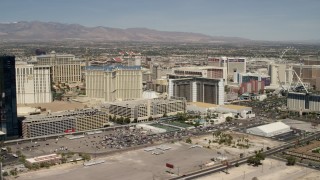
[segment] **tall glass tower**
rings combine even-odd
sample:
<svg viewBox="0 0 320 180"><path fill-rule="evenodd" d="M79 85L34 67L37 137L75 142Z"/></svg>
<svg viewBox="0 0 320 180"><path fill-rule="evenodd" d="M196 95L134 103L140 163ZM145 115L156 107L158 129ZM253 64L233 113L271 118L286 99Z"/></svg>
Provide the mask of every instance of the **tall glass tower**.
<svg viewBox="0 0 320 180"><path fill-rule="evenodd" d="M15 57L13 56L0 56L0 131L1 131L6 134L7 137L11 137L20 135L19 134L18 122L17 115L16 91L15 66Z"/></svg>

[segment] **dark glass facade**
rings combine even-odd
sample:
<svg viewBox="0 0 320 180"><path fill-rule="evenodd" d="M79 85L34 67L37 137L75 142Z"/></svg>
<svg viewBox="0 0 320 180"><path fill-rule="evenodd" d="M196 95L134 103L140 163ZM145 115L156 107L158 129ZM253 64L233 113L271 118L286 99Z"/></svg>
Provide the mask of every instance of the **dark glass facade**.
<svg viewBox="0 0 320 180"><path fill-rule="evenodd" d="M305 104L305 109L310 109L310 104L311 102L316 103L320 103L320 95L309 94L295 93L288 93L288 99L303 100ZM288 104L287 105L288 107Z"/></svg>
<svg viewBox="0 0 320 180"><path fill-rule="evenodd" d="M1 123L0 124L1 125L0 130L5 133L7 137L11 137L20 135L19 134L18 122L17 115L16 90L15 67L15 57L13 56L0 56L0 119Z"/></svg>
<svg viewBox="0 0 320 180"><path fill-rule="evenodd" d="M173 96L178 97L184 97L188 102L192 102L192 97L194 93L195 93L196 101L198 102L202 102L215 104L219 104L219 97L220 95L218 89L219 89L219 85L218 85L220 80L197 77L188 77L190 78L178 79L174 80L173 83ZM192 83L196 82L196 89L192 89ZM196 92L192 92L195 90Z"/></svg>

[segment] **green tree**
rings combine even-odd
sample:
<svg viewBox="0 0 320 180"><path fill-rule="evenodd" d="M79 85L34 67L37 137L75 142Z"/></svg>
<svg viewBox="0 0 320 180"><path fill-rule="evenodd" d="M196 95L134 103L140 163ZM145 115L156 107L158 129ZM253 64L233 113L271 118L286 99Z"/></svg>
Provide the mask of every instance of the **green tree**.
<svg viewBox="0 0 320 180"><path fill-rule="evenodd" d="M8 176L9 174L6 170L4 173L3 171L3 176Z"/></svg>
<svg viewBox="0 0 320 180"><path fill-rule="evenodd" d="M12 176L16 176L18 173L16 169L12 169L14 170L10 170L10 173Z"/></svg>
<svg viewBox="0 0 320 180"><path fill-rule="evenodd" d="M16 153L17 156L21 156L22 155L21 151L17 150Z"/></svg>
<svg viewBox="0 0 320 180"><path fill-rule="evenodd" d="M191 138L189 136L186 140L186 144L187 143L191 144L192 142Z"/></svg>
<svg viewBox="0 0 320 180"><path fill-rule="evenodd" d="M22 154L19 156L19 161L23 163L27 162L26 161L26 156Z"/></svg>
<svg viewBox="0 0 320 180"><path fill-rule="evenodd" d="M248 145L249 142L249 139L245 139L245 141L248 147L249 143Z"/></svg>
<svg viewBox="0 0 320 180"><path fill-rule="evenodd" d="M130 119L131 118L126 117L124 120L125 124L129 124L131 122Z"/></svg>
<svg viewBox="0 0 320 180"><path fill-rule="evenodd" d="M148 119L148 121L152 121L153 119L151 115Z"/></svg>
<svg viewBox="0 0 320 180"><path fill-rule="evenodd" d="M233 119L233 118L229 116L226 118L226 122L228 122L228 123L232 121Z"/></svg>
<svg viewBox="0 0 320 180"><path fill-rule="evenodd" d="M118 120L119 125L120 124L124 124L124 117L121 116Z"/></svg>
<svg viewBox="0 0 320 180"><path fill-rule="evenodd" d="M31 168L36 170L40 168L40 165L37 163L34 164L33 163Z"/></svg>
<svg viewBox="0 0 320 180"><path fill-rule="evenodd" d="M112 119L113 122L116 122L117 118L115 114Z"/></svg>
<svg viewBox="0 0 320 180"><path fill-rule="evenodd" d="M266 159L265 158L265 154L263 154L263 153L259 151L258 153L256 150L255 155L255 156L250 157L247 161L248 164L252 164L254 166L258 166L262 164L261 161L262 160Z"/></svg>
<svg viewBox="0 0 320 180"><path fill-rule="evenodd" d="M177 116L177 120L179 121L183 121L183 122L187 120L188 120L187 115L184 113L179 113L175 116Z"/></svg>
<svg viewBox="0 0 320 180"><path fill-rule="evenodd" d="M50 163L46 162L41 162L40 164L40 168L49 168L50 167Z"/></svg>
<svg viewBox="0 0 320 180"><path fill-rule="evenodd" d="M261 160L264 160L266 156L265 155L265 154L259 151L260 152L256 153L256 157Z"/></svg>
<svg viewBox="0 0 320 180"><path fill-rule="evenodd" d="M287 163L285 163L289 166L291 166L295 165L296 161L296 158L292 156L289 156L285 159L287 159Z"/></svg>
<svg viewBox="0 0 320 180"><path fill-rule="evenodd" d="M6 147L8 153L11 153L12 151L11 147Z"/></svg>
<svg viewBox="0 0 320 180"><path fill-rule="evenodd" d="M25 167L31 170L32 169L32 165L29 163L25 162L24 165Z"/></svg>
<svg viewBox="0 0 320 180"><path fill-rule="evenodd" d="M85 153L82 153L78 155L82 157L84 161L88 161L91 160L91 156L90 155Z"/></svg>
<svg viewBox="0 0 320 180"><path fill-rule="evenodd" d="M222 132L218 130L218 132L217 130L214 134L213 132L213 136L216 136L217 137L221 135L222 133Z"/></svg>
<svg viewBox="0 0 320 180"><path fill-rule="evenodd" d="M193 125L196 127L200 126L200 124L201 123L197 122Z"/></svg>
<svg viewBox="0 0 320 180"><path fill-rule="evenodd" d="M252 157L250 157L247 161L248 164L252 164L254 166L258 166L262 164L260 159L254 156Z"/></svg>
<svg viewBox="0 0 320 180"><path fill-rule="evenodd" d="M63 157L62 159L61 157L61 163L63 163L63 164L67 162L67 158Z"/></svg>

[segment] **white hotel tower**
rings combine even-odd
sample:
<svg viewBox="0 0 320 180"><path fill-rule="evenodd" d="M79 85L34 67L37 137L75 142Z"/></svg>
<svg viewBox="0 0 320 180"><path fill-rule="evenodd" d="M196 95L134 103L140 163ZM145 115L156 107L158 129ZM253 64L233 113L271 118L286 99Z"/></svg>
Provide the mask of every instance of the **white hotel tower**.
<svg viewBox="0 0 320 180"><path fill-rule="evenodd" d="M104 101L127 100L133 99L142 98L142 72L140 66L88 66L85 71L86 91L86 95L90 98L95 98L104 99Z"/></svg>
<svg viewBox="0 0 320 180"><path fill-rule="evenodd" d="M41 103L47 103L52 102L51 83L50 70L50 66L46 66L44 65L40 66L36 66L29 64L21 64L17 63L16 66L16 90L17 104Z"/></svg>

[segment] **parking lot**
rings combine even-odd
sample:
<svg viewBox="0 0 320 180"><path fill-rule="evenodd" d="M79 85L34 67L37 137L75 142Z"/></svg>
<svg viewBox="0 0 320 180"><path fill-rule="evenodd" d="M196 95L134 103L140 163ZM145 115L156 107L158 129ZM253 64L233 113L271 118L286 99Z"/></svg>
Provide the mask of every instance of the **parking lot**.
<svg viewBox="0 0 320 180"><path fill-rule="evenodd" d="M71 137L68 135L58 137L54 139L48 139L44 138L31 140L26 142L18 143L11 145L12 152L21 151L27 158L32 157L54 153L79 152L83 152L97 155L119 150L135 147L142 146L146 146L151 145L155 143L159 143L176 140L180 140L187 137L201 134L206 133L216 128L214 127L201 127L191 130L182 130L170 132L159 134L154 134L150 132L146 132L145 130L136 128L123 128L114 130L102 131L96 134L90 133L91 134L86 133L79 135Z"/></svg>
<svg viewBox="0 0 320 180"><path fill-rule="evenodd" d="M77 166L69 166L63 169L53 167L50 169L45 169L35 172L30 172L20 175L19 179L23 180L32 179L37 180L44 179L49 180L60 179L71 180L75 179L82 180L93 179L97 180L112 179L123 179L121 180L132 179L146 180L155 179L168 179L179 173L180 175L185 173L203 168L210 162L213 162L210 159L214 157L220 156L216 150L198 147L192 147L192 145L181 142L175 143L167 143L163 145L166 147L170 147L170 149L165 150L159 155L152 153L154 151L145 151L145 149L140 149L110 156L103 158L105 163L89 167ZM172 169L166 167L166 162L171 164L175 167ZM172 174L168 173L167 171L174 173ZM158 147L158 145L153 147Z"/></svg>
<svg viewBox="0 0 320 180"><path fill-rule="evenodd" d="M314 126L309 122L302 121L290 119L283 119L282 122L292 127L293 128L308 132L315 132L320 131L320 126L315 124Z"/></svg>

